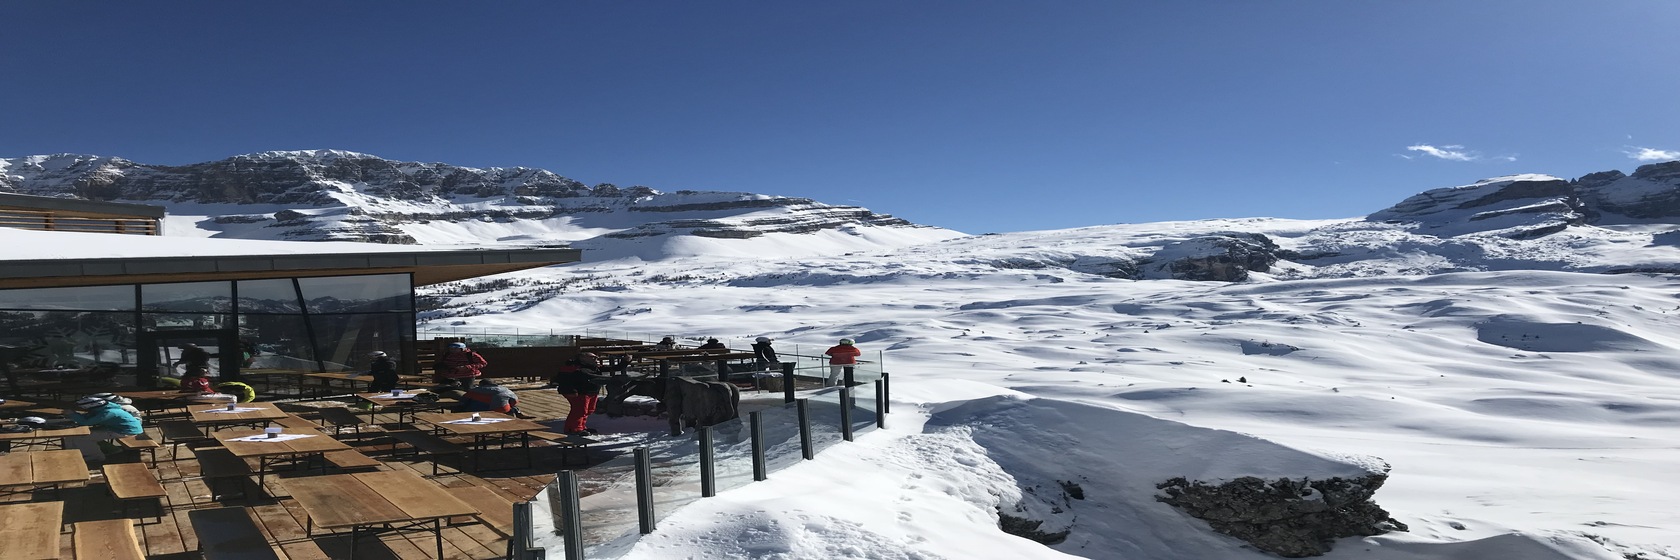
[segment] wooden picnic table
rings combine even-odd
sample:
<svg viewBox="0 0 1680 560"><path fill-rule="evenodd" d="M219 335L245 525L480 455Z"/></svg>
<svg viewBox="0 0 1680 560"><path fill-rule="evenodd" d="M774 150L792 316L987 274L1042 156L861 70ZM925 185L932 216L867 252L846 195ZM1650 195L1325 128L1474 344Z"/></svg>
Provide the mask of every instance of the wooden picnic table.
<svg viewBox="0 0 1680 560"><path fill-rule="evenodd" d="M306 535L313 537L312 528L351 529L351 547L350 558L354 559L356 544L362 533L377 534L381 532L423 530L433 532L437 540L438 558L443 558L443 539L440 531L450 517L478 515L479 510L455 497L435 483L408 471L382 471L288 479L283 483L307 515Z"/></svg>
<svg viewBox="0 0 1680 560"><path fill-rule="evenodd" d="M430 410L449 410L460 403L457 399L440 395L438 401L431 403L421 403L414 400L414 395L421 393L409 390L402 390L399 396L393 396L391 392L371 393L355 393L360 400L372 403L388 410L393 410L399 415L398 424L411 424L415 414ZM370 423L372 414L377 411L370 411ZM405 414L409 421L404 421Z"/></svg>
<svg viewBox="0 0 1680 560"><path fill-rule="evenodd" d="M283 461L320 455L328 452L351 450L352 447L318 430L298 427L286 427L279 438L267 438L265 430L232 430L215 432L212 436L235 456L244 459L254 458L258 460L259 487L263 484L268 466ZM252 439L253 435L257 441L238 441L242 439ZM321 467L326 468L324 459Z"/></svg>
<svg viewBox="0 0 1680 560"><path fill-rule="evenodd" d="M91 429L86 426L73 426L75 427L36 430L31 432L7 433L0 433L0 442L11 443L26 446L49 443L56 439L59 449L65 448L64 439L68 437L91 435Z"/></svg>
<svg viewBox="0 0 1680 560"><path fill-rule="evenodd" d="M514 418L504 414L493 412L478 412L484 422L468 423L474 413L468 412L452 413L421 413L415 415L416 420L428 423L438 430L452 435L472 437L472 469L478 471L480 453L489 445L489 440L493 437L504 444L508 438L517 435L525 452L527 468L532 465L529 442L529 432L544 431L549 427L527 420Z"/></svg>
<svg viewBox="0 0 1680 560"><path fill-rule="evenodd" d="M0 456L0 488L20 488L33 489L43 487L51 487L56 490L63 484L74 482L86 483L90 478L87 465L79 450L57 450L52 451L13 452ZM1 554L0 558L9 558Z"/></svg>
<svg viewBox="0 0 1680 560"><path fill-rule="evenodd" d="M17 503L0 505L0 558L8 560L51 560L60 558L60 534L63 518L63 501Z"/></svg>
<svg viewBox="0 0 1680 560"><path fill-rule="evenodd" d="M305 377L320 381L318 394L330 392L334 387L334 382L342 383L345 388L353 391L359 386L370 386L374 381L373 376L360 373L307 373ZM398 385L408 387L425 383L429 379L425 376L409 375L398 375Z"/></svg>
<svg viewBox="0 0 1680 560"><path fill-rule="evenodd" d="M259 425L271 421L285 418L288 414L279 410L274 403L264 402L235 403L236 409L256 409L237 412L225 412L226 403L200 403L187 405L192 420L195 424L212 427L216 429L230 425Z"/></svg>

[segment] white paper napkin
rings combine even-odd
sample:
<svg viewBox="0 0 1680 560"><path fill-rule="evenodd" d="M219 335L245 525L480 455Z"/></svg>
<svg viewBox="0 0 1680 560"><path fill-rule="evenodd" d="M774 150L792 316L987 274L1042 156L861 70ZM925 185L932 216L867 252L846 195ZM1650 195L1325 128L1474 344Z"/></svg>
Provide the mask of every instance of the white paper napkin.
<svg viewBox="0 0 1680 560"><path fill-rule="evenodd" d="M231 410L224 408L211 409L198 411L202 413L238 413L262 411L264 408L244 407L237 407Z"/></svg>
<svg viewBox="0 0 1680 560"><path fill-rule="evenodd" d="M371 397L375 399L413 399L418 394L414 393L405 393L398 395L392 395L388 393L377 395Z"/></svg>
<svg viewBox="0 0 1680 560"><path fill-rule="evenodd" d="M442 422L448 424L490 424L512 420L507 418L499 418L481 417L480 419L475 421L470 418L446 421Z"/></svg>
<svg viewBox="0 0 1680 560"><path fill-rule="evenodd" d="M314 437L317 434L282 433L275 437L271 438L264 434L260 434L229 439L228 441L243 442L279 442L310 437Z"/></svg>

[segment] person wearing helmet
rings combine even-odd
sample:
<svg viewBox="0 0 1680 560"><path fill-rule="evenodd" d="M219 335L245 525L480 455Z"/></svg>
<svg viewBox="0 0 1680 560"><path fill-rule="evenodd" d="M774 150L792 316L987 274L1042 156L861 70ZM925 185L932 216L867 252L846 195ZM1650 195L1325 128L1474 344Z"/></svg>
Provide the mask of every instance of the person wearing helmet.
<svg viewBox="0 0 1680 560"><path fill-rule="evenodd" d="M437 359L434 368L436 378L441 384L456 385L461 385L463 389L470 389L473 380L482 375L482 370L487 364L487 360L477 353L469 349L465 343L459 342L452 342L446 347L445 354Z"/></svg>
<svg viewBox="0 0 1680 560"><path fill-rule="evenodd" d="M141 411L132 405L132 399L111 393L100 393L89 396L102 399L112 404L137 417L143 417Z"/></svg>
<svg viewBox="0 0 1680 560"><path fill-rule="evenodd" d="M846 369L852 369L858 362L858 358L862 352L854 346L854 341L849 338L842 338L837 345L825 351L824 354L830 357L830 371L828 377L824 381L824 387L840 385Z"/></svg>
<svg viewBox="0 0 1680 560"><path fill-rule="evenodd" d="M88 395L76 401L76 409L65 413L75 424L90 427L90 435L65 438L65 445L79 450L87 462L104 462L108 454L121 451L111 442L120 437L134 436L144 433L140 419L103 399Z"/></svg>
<svg viewBox="0 0 1680 560"><path fill-rule="evenodd" d="M565 433L573 435L594 435L595 431L586 427L588 416L594 412L598 402L601 385L608 380L608 376L601 375L597 355L589 352L583 352L561 366L550 382L561 396L568 402L569 408L563 427Z"/></svg>
<svg viewBox="0 0 1680 560"><path fill-rule="evenodd" d="M698 349L703 350L726 349L728 348L716 338L708 338L705 344L698 347Z"/></svg>
<svg viewBox="0 0 1680 560"><path fill-rule="evenodd" d="M395 362L388 354L382 351L374 351L369 354L371 361L367 373L373 377L370 386L372 392L381 393L388 392L396 388L399 381L399 376Z"/></svg>
<svg viewBox="0 0 1680 560"><path fill-rule="evenodd" d="M673 337L667 336L662 338L659 342L654 345L654 349L658 351L667 351L676 350L676 343Z"/></svg>
<svg viewBox="0 0 1680 560"><path fill-rule="evenodd" d="M755 356L755 364L759 371L767 371L772 370L778 367L779 360L776 352L772 345L772 338L762 337L757 338L752 346Z"/></svg>

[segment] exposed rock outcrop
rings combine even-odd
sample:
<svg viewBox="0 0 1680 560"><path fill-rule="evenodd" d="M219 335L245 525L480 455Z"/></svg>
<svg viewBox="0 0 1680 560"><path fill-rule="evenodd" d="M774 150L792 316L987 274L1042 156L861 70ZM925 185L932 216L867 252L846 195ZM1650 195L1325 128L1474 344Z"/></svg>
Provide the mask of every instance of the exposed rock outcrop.
<svg viewBox="0 0 1680 560"><path fill-rule="evenodd" d="M1253 233L1222 233L1169 244L1158 251L1148 260L1150 270L1156 271L1155 275L1184 280L1205 281L1240 282L1248 279L1250 271L1265 272L1277 263L1279 247L1265 235Z"/></svg>
<svg viewBox="0 0 1680 560"><path fill-rule="evenodd" d="M1165 494L1156 498L1208 523L1214 530L1240 539L1260 549L1288 558L1318 556L1330 551L1333 539L1354 536L1370 536L1407 528L1372 501L1373 494L1386 480L1386 474L1373 474L1357 478L1336 477L1322 480L1280 478L1268 481L1255 477L1243 477L1220 484L1210 484L1178 477L1162 482L1158 486Z"/></svg>

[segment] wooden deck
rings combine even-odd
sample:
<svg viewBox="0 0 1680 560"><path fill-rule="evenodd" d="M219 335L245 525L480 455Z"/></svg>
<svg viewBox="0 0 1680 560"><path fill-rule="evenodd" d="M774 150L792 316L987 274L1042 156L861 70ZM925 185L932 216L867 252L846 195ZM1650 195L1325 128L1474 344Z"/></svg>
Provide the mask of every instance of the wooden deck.
<svg viewBox="0 0 1680 560"><path fill-rule="evenodd" d="M130 503L126 516L135 520L142 545L148 559L197 559L198 538L190 524L187 512L195 509L233 506L248 508L277 552L292 560L324 560L349 556L349 533L327 534L317 526L315 538L305 536L306 517L300 505L286 493L281 483L291 478L320 475L319 467L304 473L284 469L270 473L262 492L254 492L256 476L244 483L248 496L238 496L230 482L218 482L219 491L236 495L212 501L190 446L181 446L179 459L165 446L157 450L156 474L168 494L165 500ZM481 471L474 474L461 473L469 458L443 458L441 474L433 478L431 464L424 458L409 457L407 448L398 444L396 458L391 453L392 438L381 434L381 429L396 430L396 414L378 414L375 419L378 426L359 435L346 432L339 438L359 451L384 463L381 470L407 470L449 488L475 487L515 501L529 500L553 479L553 473L564 468L560 447L548 446L534 448L534 467L526 470L523 451L515 449L485 451ZM73 558L73 539L67 528L73 523L124 517L124 508L110 495L101 470L97 466L90 468L91 481L84 487L21 494L0 498L0 503L63 500L65 531L59 534L61 557ZM477 520L456 518L457 524L443 528L445 559L487 559L504 557L508 537ZM435 557L435 540L430 533L384 533L375 538L362 537L357 553L359 558L418 559ZM552 391L519 390L522 411L553 427L566 414L567 404ZM296 415L313 418L309 406L333 406L333 401L281 406Z"/></svg>

